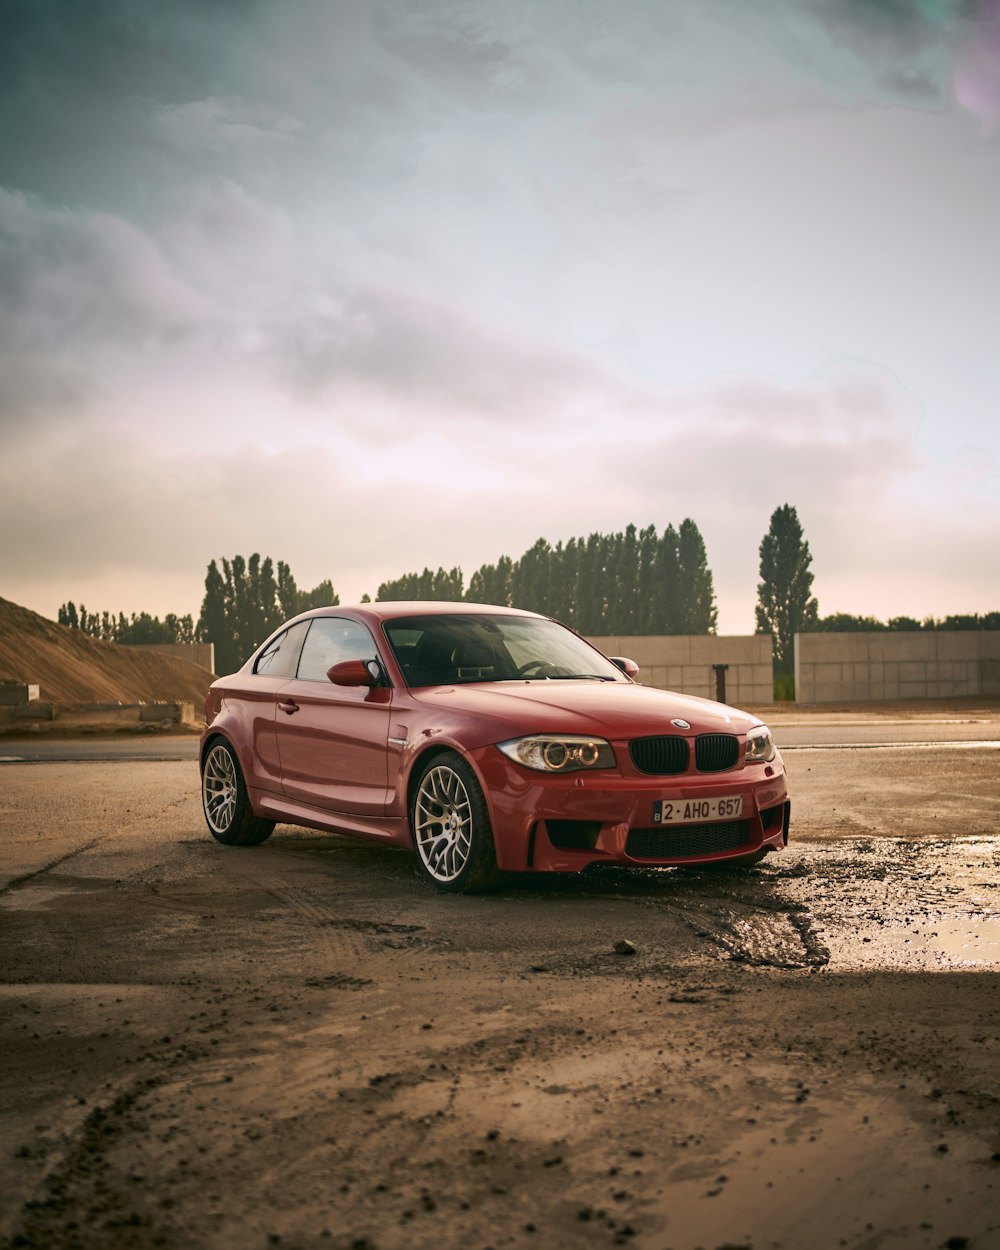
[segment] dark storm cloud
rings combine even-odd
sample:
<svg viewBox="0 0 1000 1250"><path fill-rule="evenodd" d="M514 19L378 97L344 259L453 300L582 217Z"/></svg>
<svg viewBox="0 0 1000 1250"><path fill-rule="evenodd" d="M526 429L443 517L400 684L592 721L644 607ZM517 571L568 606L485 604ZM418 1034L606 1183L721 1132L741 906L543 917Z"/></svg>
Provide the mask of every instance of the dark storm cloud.
<svg viewBox="0 0 1000 1250"><path fill-rule="evenodd" d="M1000 0L838 0L825 0L813 6L813 16L837 43L849 48L872 67L879 83L897 96L918 103L944 103L952 97L991 126L1000 116Z"/></svg>
<svg viewBox="0 0 1000 1250"><path fill-rule="evenodd" d="M825 24L859 46L883 50L912 51L924 45L936 32L937 24L920 5L911 0L822 0L812 8L817 17Z"/></svg>
<svg viewBox="0 0 1000 1250"><path fill-rule="evenodd" d="M991 20L998 10L995 0L883 0L820 0L811 7L813 15L834 37L866 55L890 61L906 61L933 47L939 47L952 39L960 39Z"/></svg>
<svg viewBox="0 0 1000 1250"><path fill-rule="evenodd" d="M122 194L121 161L131 161L130 180L141 184L156 168L143 131L143 101L181 102L230 92L229 29L253 19L257 4L216 0L173 0L169 5L145 0L9 0L4 6L0 44L0 184L37 192L57 203L107 204Z"/></svg>

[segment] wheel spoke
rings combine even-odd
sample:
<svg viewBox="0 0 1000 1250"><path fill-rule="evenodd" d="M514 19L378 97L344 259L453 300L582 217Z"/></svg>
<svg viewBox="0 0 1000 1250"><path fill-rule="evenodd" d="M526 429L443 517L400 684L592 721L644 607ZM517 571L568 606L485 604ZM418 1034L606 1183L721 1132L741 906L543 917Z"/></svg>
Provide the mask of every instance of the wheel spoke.
<svg viewBox="0 0 1000 1250"><path fill-rule="evenodd" d="M235 817L237 790L235 766L227 749L217 745L211 751L206 762L203 781L203 795L206 817L212 829L224 835L230 828Z"/></svg>
<svg viewBox="0 0 1000 1250"><path fill-rule="evenodd" d="M466 866L472 845L472 805L463 780L452 768L442 765L432 768L422 779L414 803L414 834L418 853L431 876L442 882L454 880Z"/></svg>

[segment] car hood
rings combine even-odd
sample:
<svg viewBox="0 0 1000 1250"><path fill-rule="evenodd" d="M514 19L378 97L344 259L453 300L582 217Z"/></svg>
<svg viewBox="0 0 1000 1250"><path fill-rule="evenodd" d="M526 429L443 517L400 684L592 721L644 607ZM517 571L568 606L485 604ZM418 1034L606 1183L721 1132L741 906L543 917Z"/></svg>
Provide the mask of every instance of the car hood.
<svg viewBox="0 0 1000 1250"><path fill-rule="evenodd" d="M761 721L758 717L709 700L629 683L562 680L515 683L489 683L421 688L410 693L420 703L433 706L446 720L450 714L490 723L489 737L496 742L503 733L565 732L588 733L616 740L662 733L689 733L721 732L742 734ZM687 721L691 730L670 724L676 719Z"/></svg>

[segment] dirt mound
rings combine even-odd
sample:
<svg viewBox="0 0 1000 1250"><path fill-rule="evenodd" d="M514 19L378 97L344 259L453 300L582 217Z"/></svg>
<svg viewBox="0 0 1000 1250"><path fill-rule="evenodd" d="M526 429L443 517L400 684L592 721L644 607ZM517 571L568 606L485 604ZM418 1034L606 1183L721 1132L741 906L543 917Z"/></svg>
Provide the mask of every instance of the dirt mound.
<svg viewBox="0 0 1000 1250"><path fill-rule="evenodd" d="M123 646L94 639L49 620L0 597L0 679L40 684L42 700L60 704L111 703L192 702L199 714L214 675L197 664L142 647Z"/></svg>

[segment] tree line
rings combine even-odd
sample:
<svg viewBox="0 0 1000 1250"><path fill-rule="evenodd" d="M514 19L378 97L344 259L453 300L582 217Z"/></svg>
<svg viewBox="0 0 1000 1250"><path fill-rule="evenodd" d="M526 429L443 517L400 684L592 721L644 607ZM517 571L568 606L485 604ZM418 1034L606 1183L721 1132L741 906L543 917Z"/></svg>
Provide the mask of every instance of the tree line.
<svg viewBox="0 0 1000 1250"><path fill-rule="evenodd" d="M126 617L123 612L115 616L106 611L99 613L90 613L82 603L78 609L72 600L60 606L57 617L58 623L100 640L130 645L182 643L197 642L195 622L190 614L179 617L171 612L162 620L145 612Z"/></svg>
<svg viewBox="0 0 1000 1250"><path fill-rule="evenodd" d="M467 588L461 567L408 573L379 585L376 601L459 601L514 606L558 618L587 636L715 634L718 619L714 587L703 538L695 522L688 517L676 528L670 523L661 533L652 525L606 534L598 532L554 544L541 537L516 560L504 554L493 564L483 564L471 575ZM144 612L130 616L92 613L70 601L59 608L59 623L104 640L128 644L190 642L213 642L216 670L232 673L281 622L310 608L337 605L340 599L328 578L309 591L299 590L288 564L255 553L247 559L240 555L209 562L199 617L167 615L163 621ZM761 545L755 631L774 636L775 674L791 674L795 632L826 631L1000 628L1000 612L924 618L896 617L884 623L873 617L836 613L821 618L813 591L812 557L795 508L787 503L774 510Z"/></svg>
<svg viewBox="0 0 1000 1250"><path fill-rule="evenodd" d="M215 645L215 671L222 673L234 672L254 650L283 621L311 608L339 604L339 599L329 578L308 591L299 590L288 564L255 553L247 559L240 555L221 559L222 569L214 558L207 567L204 596L197 624L190 615L179 617L169 613L163 620L145 613L132 616L90 613L82 605L78 610L72 601L60 606L58 622L96 638L128 645L209 642Z"/></svg>
<svg viewBox="0 0 1000 1250"><path fill-rule="evenodd" d="M379 602L417 600L465 601L518 607L552 616L588 635L681 634L708 634L716 631L717 613L713 583L703 539L695 522L687 517L676 530L672 524L659 533L653 524L641 530L631 523L624 531L569 539L554 546L541 537L515 561L505 554L494 564L484 564L471 575L467 590L461 568L414 573L380 584L376 598Z"/></svg>

